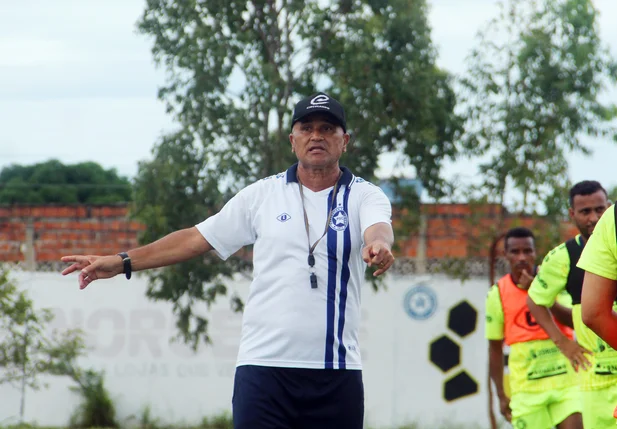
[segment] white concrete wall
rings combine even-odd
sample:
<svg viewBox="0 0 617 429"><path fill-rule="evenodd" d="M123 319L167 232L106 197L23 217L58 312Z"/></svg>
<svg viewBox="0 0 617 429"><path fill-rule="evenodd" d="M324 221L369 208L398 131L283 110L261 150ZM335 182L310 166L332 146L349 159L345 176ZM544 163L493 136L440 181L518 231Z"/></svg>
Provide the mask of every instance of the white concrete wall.
<svg viewBox="0 0 617 429"><path fill-rule="evenodd" d="M128 281L121 277L95 283L83 292L78 290L76 276L63 277L59 274L15 272L13 276L21 287L28 290L37 306L54 309L56 316L54 326L58 328L79 327L85 330L92 351L82 362L84 366L106 371L106 382L116 404L120 418L137 415L148 405L154 410L154 415L168 422L195 422L206 416L230 409L235 359L240 335L241 315L230 311L228 298L222 297L209 311L212 346L202 346L196 355L187 346L168 342L175 332L171 303L151 301L145 298L146 280L138 276ZM413 421L429 423L446 421L461 422L477 422L488 428L487 369L487 346L483 338L484 300L487 290L487 280L476 279L463 283L443 276L391 277L387 278L387 290L375 294L367 284L363 296L363 324L361 339L364 367L367 426L389 427ZM65 425L78 402L78 397L68 389L72 382L61 378L51 378L49 388L37 392L27 391L25 420L43 425ZM445 334L460 346L462 362L445 373L429 361L429 343ZM448 311L465 299L478 311L476 330L462 339L447 328ZM478 384L479 393L449 402L443 398L443 382L464 369ZM0 386L0 422L14 422L19 413L20 391L8 386ZM248 280L238 280L233 287L242 295L246 295Z"/></svg>

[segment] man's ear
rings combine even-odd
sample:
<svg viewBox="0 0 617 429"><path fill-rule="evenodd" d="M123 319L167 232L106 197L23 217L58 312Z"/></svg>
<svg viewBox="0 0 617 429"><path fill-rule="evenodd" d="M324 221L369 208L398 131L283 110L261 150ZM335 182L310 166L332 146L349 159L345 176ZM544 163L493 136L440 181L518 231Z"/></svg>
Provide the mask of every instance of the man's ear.
<svg viewBox="0 0 617 429"><path fill-rule="evenodd" d="M345 132L344 137L343 152L346 152L351 138L350 134L346 133Z"/></svg>

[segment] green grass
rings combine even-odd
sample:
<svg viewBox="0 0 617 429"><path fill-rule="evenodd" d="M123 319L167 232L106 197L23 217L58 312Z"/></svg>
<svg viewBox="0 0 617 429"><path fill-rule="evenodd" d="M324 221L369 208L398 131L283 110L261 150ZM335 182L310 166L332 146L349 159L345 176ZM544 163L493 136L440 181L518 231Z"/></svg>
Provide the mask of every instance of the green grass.
<svg viewBox="0 0 617 429"><path fill-rule="evenodd" d="M417 423L412 423L395 428L389 427L370 427L365 429L486 429L479 426L467 424L460 424L454 423L444 422L436 425L424 425Z"/></svg>
<svg viewBox="0 0 617 429"><path fill-rule="evenodd" d="M120 423L120 427L124 429L233 429L233 425L230 413L224 413L208 418L204 418L200 424L196 425L184 425L180 424L168 425L164 424L157 418L153 418L150 407L145 407L139 416ZM392 427L368 427L364 429L485 429L475 425L468 425L444 422L436 425L424 425L412 423L394 428ZM0 429L72 429L68 426L66 427L53 427L26 425L13 425L9 426L0 426ZM90 429L108 429L110 428L92 428Z"/></svg>
<svg viewBox="0 0 617 429"><path fill-rule="evenodd" d="M143 426L137 425L120 426L123 428L130 429L234 429L231 420L222 416L205 419L200 425L166 425L150 422ZM444 423L437 426L425 426L417 424L412 424L396 427L398 428L386 427L368 427L365 429L482 429L478 426L457 424L455 423ZM63 427L33 426L35 425L14 425L10 426L0 426L0 429L70 429L69 426ZM109 429L107 428L90 428L93 429Z"/></svg>

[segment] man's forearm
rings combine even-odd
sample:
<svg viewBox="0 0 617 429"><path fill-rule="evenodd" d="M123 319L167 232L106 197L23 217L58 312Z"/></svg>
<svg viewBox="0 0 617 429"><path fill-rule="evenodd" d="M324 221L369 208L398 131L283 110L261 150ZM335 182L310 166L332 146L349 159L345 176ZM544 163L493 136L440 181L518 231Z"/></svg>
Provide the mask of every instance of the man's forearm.
<svg viewBox="0 0 617 429"><path fill-rule="evenodd" d="M393 230L390 224L386 223L377 223L367 228L364 235L364 241L366 246L370 245L377 241L385 243L391 248L394 241L394 237Z"/></svg>
<svg viewBox="0 0 617 429"><path fill-rule="evenodd" d="M602 277L586 271L584 281L581 302L581 310L583 322L601 338L609 344L613 349L617 349L617 315L613 310L613 306L617 292L617 281Z"/></svg>
<svg viewBox="0 0 617 429"><path fill-rule="evenodd" d="M617 315L613 310L609 313L599 313L596 318L587 322L591 322L587 326L591 329L612 348L617 350L617 328Z"/></svg>
<svg viewBox="0 0 617 429"><path fill-rule="evenodd" d="M573 328L572 309L559 304L560 303L556 303L551 307L550 311L557 321L566 326Z"/></svg>
<svg viewBox="0 0 617 429"><path fill-rule="evenodd" d="M154 242L144 246L127 251L130 258L133 271L137 271L154 268L162 267L185 261L211 250L212 246L207 242L196 228L194 227L173 232Z"/></svg>
<svg viewBox="0 0 617 429"><path fill-rule="evenodd" d="M504 369L504 363L505 365L503 353L502 346L500 342L498 348L496 344L491 343L489 347L489 373L492 380L496 388L497 395L501 398L506 396L504 387L503 383Z"/></svg>
<svg viewBox="0 0 617 429"><path fill-rule="evenodd" d="M527 305L532 315L536 321L548 335L551 340L556 343L566 338L562 331L557 326L549 309L546 307L538 305L528 296L527 299Z"/></svg>

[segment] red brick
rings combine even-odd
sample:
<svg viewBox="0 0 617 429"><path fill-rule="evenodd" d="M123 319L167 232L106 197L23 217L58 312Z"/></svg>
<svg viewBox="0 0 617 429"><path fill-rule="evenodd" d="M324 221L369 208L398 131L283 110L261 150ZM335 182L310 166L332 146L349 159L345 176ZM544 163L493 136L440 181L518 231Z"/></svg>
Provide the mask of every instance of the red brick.
<svg viewBox="0 0 617 429"><path fill-rule="evenodd" d="M32 218L37 238L35 243L38 260L57 260L65 254L110 254L137 246L139 234L146 226L129 218L129 207L120 205L108 206L4 206L0 207L0 252L3 260L23 260L20 247L25 240L26 220ZM486 256L495 236L515 225L525 226L540 232L546 223L544 219L523 215L505 215L502 229L498 228L497 221L501 215L501 207L494 204L471 205L461 204L427 204L420 207L420 212L427 216L427 258ZM418 237L416 232L406 237L399 237L398 254L408 257L417 257ZM574 236L577 232L575 227L567 221L561 225L563 239ZM409 215L407 209L400 211L394 210L393 223L399 226L404 217ZM240 251L242 257L250 257L251 252Z"/></svg>

